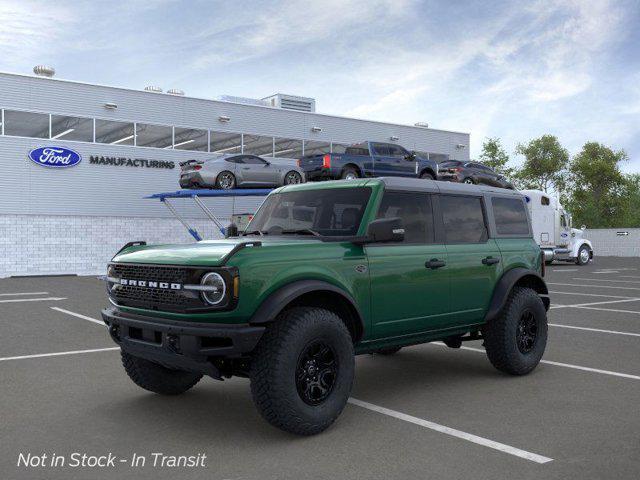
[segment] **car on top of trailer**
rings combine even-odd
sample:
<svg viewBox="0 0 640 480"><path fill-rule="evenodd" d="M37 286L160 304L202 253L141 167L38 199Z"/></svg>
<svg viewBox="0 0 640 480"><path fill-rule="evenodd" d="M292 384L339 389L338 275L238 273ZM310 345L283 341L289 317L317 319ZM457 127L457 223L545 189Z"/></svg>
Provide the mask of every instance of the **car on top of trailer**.
<svg viewBox="0 0 640 480"><path fill-rule="evenodd" d="M190 390L205 374L217 380L233 376L249 377L254 402L265 420L286 431L304 435L320 433L335 421L348 401L354 376L354 355L367 353L390 355L406 346L439 340L456 349L465 341L483 339L489 361L499 370L514 375L528 374L537 366L546 348L548 300L542 252L534 242L524 197L516 192L481 186L398 178L380 178L292 185L271 191L242 235L184 245L127 244L107 266L106 285L111 306L101 312L113 340L121 347L122 363L131 380L146 390L172 396Z"/></svg>

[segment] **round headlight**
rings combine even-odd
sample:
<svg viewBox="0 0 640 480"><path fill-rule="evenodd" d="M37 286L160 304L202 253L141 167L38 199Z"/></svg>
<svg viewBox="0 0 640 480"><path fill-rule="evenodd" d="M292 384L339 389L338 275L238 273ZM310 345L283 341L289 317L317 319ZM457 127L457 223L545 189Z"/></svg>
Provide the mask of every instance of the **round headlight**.
<svg viewBox="0 0 640 480"><path fill-rule="evenodd" d="M220 274L214 272L210 272L203 276L200 284L207 289L202 291L202 298L208 303L212 305L217 305L225 298L226 290L226 286L224 280Z"/></svg>

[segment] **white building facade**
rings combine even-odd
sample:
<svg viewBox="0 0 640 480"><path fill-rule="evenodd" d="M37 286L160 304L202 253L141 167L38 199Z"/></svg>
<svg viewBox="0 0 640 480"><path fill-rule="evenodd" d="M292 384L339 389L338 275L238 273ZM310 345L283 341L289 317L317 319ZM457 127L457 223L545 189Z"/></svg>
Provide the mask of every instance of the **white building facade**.
<svg viewBox="0 0 640 480"><path fill-rule="evenodd" d="M157 92L110 87L34 76L0 73L0 276L68 274L102 274L107 261L126 242L136 240L158 243L188 242L193 240L179 222L174 219L160 202L143 198L153 193L178 190L179 162L191 159L207 159L223 153L251 153L291 162L303 155L343 151L346 145L366 140L397 143L408 149L425 153L438 160L446 158L469 160L469 134L326 115L286 108L288 96L270 96L272 106L196 98ZM74 150L81 159L76 165L66 168L47 168L30 160L29 153L35 149L51 147ZM209 201L217 214L226 219L233 213L252 213L261 202L261 198L239 197ZM175 203L181 213L209 239L219 236L217 228L186 201Z"/></svg>

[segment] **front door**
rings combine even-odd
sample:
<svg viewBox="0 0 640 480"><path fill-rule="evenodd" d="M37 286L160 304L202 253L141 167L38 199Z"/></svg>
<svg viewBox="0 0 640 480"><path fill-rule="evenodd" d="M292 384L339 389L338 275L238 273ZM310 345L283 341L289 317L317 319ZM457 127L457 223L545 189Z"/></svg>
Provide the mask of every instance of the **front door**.
<svg viewBox="0 0 640 480"><path fill-rule="evenodd" d="M494 239L488 238L487 225L483 200L481 196L451 195L441 195L439 200L446 240L446 246L448 254L448 266L450 277L450 291L452 307L450 320L450 327L482 323L490 302L497 281L503 271L501 254Z"/></svg>
<svg viewBox="0 0 640 480"><path fill-rule="evenodd" d="M243 164L239 165L241 169L244 183L248 184L263 185L272 185L276 184L276 168L270 163L257 156L251 155L245 155L243 158Z"/></svg>
<svg viewBox="0 0 640 480"><path fill-rule="evenodd" d="M431 194L423 193L415 193L386 191L379 209L378 218L401 218L405 232L404 242L391 244L371 244L366 246L366 253L368 257L371 283L371 303L373 334L374 338L398 337L438 329L448 322L446 320L449 309L449 278L447 253L444 245L435 243L434 223Z"/></svg>
<svg viewBox="0 0 640 480"><path fill-rule="evenodd" d="M393 160L391 167L394 175L408 177L415 177L417 172L416 166L417 162L415 158L410 155L410 152L398 145L389 144L388 147L390 156Z"/></svg>

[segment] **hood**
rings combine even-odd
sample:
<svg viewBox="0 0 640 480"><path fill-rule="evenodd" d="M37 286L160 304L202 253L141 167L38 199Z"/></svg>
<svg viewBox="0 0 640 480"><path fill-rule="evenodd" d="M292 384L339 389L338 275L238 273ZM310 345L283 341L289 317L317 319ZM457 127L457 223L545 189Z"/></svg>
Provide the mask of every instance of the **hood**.
<svg viewBox="0 0 640 480"><path fill-rule="evenodd" d="M574 238L582 238L584 233L584 230L582 229L571 228L571 236Z"/></svg>
<svg viewBox="0 0 640 480"><path fill-rule="evenodd" d="M112 261L126 263L137 263L171 265L200 266L219 266L225 257L239 244L244 242L259 241L263 243L260 248L307 243L316 243L320 240L306 238L292 237L273 237L268 239L264 237L249 236L237 238L218 240L207 240L190 244L149 245L129 247L115 256Z"/></svg>

